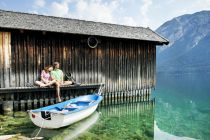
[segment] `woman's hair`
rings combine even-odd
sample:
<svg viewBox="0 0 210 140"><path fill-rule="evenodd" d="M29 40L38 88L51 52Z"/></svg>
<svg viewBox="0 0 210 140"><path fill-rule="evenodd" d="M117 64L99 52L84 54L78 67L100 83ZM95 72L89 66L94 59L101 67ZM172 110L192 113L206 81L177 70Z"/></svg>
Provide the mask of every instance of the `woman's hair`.
<svg viewBox="0 0 210 140"><path fill-rule="evenodd" d="M47 66L44 68L45 73L46 72L49 72L49 68L53 66L51 65Z"/></svg>

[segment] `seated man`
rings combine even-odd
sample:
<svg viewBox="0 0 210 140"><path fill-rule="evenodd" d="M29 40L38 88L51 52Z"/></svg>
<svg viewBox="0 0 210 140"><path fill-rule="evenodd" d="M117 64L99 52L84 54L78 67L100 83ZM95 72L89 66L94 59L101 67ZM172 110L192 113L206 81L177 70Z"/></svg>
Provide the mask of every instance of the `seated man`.
<svg viewBox="0 0 210 140"><path fill-rule="evenodd" d="M59 69L60 67L60 66L59 62L54 62L53 66L54 66L53 72L52 70L51 72L51 76L52 80L56 80L56 84L55 82L56 88L56 94L58 98L59 102L61 102L60 93L60 86L65 85L71 85L72 83L72 81L64 81L63 78L64 78L63 71Z"/></svg>

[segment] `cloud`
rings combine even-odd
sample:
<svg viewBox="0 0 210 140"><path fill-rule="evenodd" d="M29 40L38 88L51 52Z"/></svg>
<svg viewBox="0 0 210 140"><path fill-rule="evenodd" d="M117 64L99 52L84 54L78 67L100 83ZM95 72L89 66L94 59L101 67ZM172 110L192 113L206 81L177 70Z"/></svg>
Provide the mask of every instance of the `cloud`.
<svg viewBox="0 0 210 140"><path fill-rule="evenodd" d="M102 22L119 24L132 25L137 25L133 18L129 16L117 16L117 14L119 11L119 9L123 10L122 9L120 1L116 0L111 1L107 2L100 0L62 0L64 1L56 2L52 2L51 4L50 11L50 15L58 16L62 17L66 17L78 19L93 21Z"/></svg>
<svg viewBox="0 0 210 140"><path fill-rule="evenodd" d="M34 3L34 7L39 8L41 8L45 6L45 0L35 0Z"/></svg>
<svg viewBox="0 0 210 140"><path fill-rule="evenodd" d="M125 25L134 26L138 26L137 22L135 21L133 17L130 17L127 16L123 17L120 23Z"/></svg>
<svg viewBox="0 0 210 140"><path fill-rule="evenodd" d="M193 11L194 10L196 9L196 10L200 9L205 10L209 10L210 4L210 0L206 0L200 1L201 0L194 2L191 7Z"/></svg>
<svg viewBox="0 0 210 140"><path fill-rule="evenodd" d="M52 3L50 9L50 15L58 16L63 17L67 17L69 14L69 3L72 1L68 0L64 0L60 2L60 3L55 1L53 2Z"/></svg>
<svg viewBox="0 0 210 140"><path fill-rule="evenodd" d="M102 22L127 25L133 26L137 26L137 22L134 19L134 18L128 15L123 15L123 16L119 13L124 10L125 10L123 7L123 1L115 0L107 2L105 2L101 0L78 0L76 4L76 9L74 13L72 13L70 14L76 18L82 19L95 21Z"/></svg>
<svg viewBox="0 0 210 140"><path fill-rule="evenodd" d="M110 23L116 24L120 24L132 26L143 25L143 23L141 23L136 19L137 15L144 18L141 18L147 26L149 21L147 17L147 15L148 9L151 3L151 0L147 1L148 0L144 0L144 4L141 8L141 16L138 15L139 6L136 6L136 9L132 9L134 10L134 12L127 8L128 4L131 4L130 0L129 2L124 0L112 0L108 1L100 0L61 0L59 1L54 1L50 3L46 4L46 6L39 10L35 9L35 11L40 11L44 9L45 14L47 15L63 17L78 19L92 21ZM132 0L134 4L138 4L138 0ZM42 15L43 13L40 12Z"/></svg>
<svg viewBox="0 0 210 140"><path fill-rule="evenodd" d="M149 26L150 20L148 17L148 13L149 9L152 5L152 0L143 0L142 3L143 3L141 7L140 8L140 13L142 17L141 24L143 26Z"/></svg>
<svg viewBox="0 0 210 140"><path fill-rule="evenodd" d="M88 0L90 1L84 0L78 0L76 4L76 12L73 14L77 17L81 19L91 20L104 22L115 23L116 21L114 15L114 13L119 5L118 1L104 2L100 0Z"/></svg>
<svg viewBox="0 0 210 140"><path fill-rule="evenodd" d="M19 11L42 14L47 15L64 17L73 18L84 20L89 20L119 24L129 25L134 26L142 26L146 27L148 26L154 29L165 22L177 16L184 14L190 14L198 11L205 10L210 10L210 0L200 0L196 1L188 0L166 0L162 1L152 0L32 0L33 4L31 7L29 6L31 1L25 0L25 4L20 4L20 2L13 0L0 0L0 8L10 10Z"/></svg>

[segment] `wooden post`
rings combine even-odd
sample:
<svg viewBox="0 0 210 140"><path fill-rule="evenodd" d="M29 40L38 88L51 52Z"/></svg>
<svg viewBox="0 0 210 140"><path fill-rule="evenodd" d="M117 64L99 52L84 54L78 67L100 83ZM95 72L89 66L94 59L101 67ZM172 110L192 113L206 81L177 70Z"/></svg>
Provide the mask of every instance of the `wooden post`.
<svg viewBox="0 0 210 140"><path fill-rule="evenodd" d="M56 103L56 99L55 101L52 97L50 100L50 104L52 105L52 104Z"/></svg>
<svg viewBox="0 0 210 140"><path fill-rule="evenodd" d="M32 100L27 100L27 109L32 109Z"/></svg>
<svg viewBox="0 0 210 140"><path fill-rule="evenodd" d="M43 104L44 100L43 99L39 99L40 105L39 103L40 107L43 107Z"/></svg>
<svg viewBox="0 0 210 140"><path fill-rule="evenodd" d="M20 103L21 111L25 111L25 105L26 101L25 100L21 100Z"/></svg>
<svg viewBox="0 0 210 140"><path fill-rule="evenodd" d="M37 104L38 100L36 99L34 99L33 102L34 103L33 108L36 109L37 108Z"/></svg>
<svg viewBox="0 0 210 140"><path fill-rule="evenodd" d="M47 98L45 98L44 103L45 106L48 106L49 104L49 99Z"/></svg>
<svg viewBox="0 0 210 140"><path fill-rule="evenodd" d="M69 100L69 97L67 96L66 95L65 100Z"/></svg>
<svg viewBox="0 0 210 140"><path fill-rule="evenodd" d="M4 113L12 112L13 110L13 101L3 101L3 104L2 105Z"/></svg>

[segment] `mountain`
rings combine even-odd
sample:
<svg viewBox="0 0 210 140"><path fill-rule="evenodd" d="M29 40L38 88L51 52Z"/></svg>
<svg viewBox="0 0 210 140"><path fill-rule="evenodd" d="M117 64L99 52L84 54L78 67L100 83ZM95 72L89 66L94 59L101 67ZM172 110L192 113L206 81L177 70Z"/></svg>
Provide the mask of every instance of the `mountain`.
<svg viewBox="0 0 210 140"><path fill-rule="evenodd" d="M168 39L170 41L169 45L159 46L157 48L157 72L162 72L183 73L206 72L210 72L210 11L203 11L192 14L189 14L177 17L171 20L166 22L157 29L156 32Z"/></svg>

